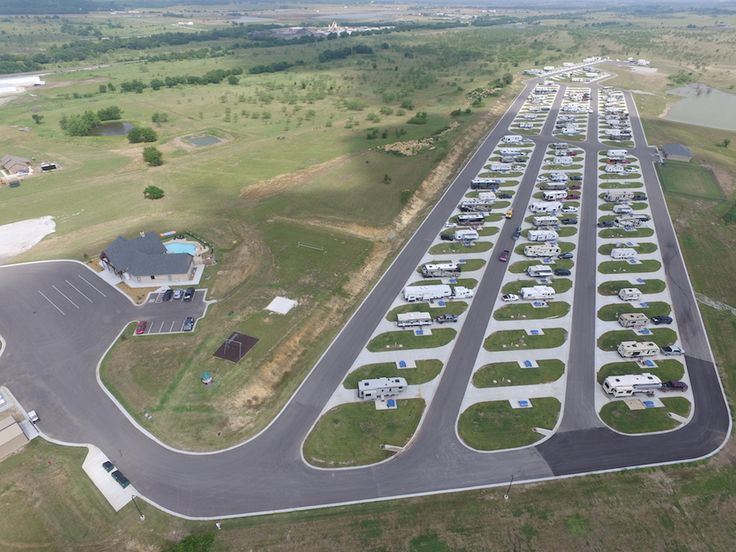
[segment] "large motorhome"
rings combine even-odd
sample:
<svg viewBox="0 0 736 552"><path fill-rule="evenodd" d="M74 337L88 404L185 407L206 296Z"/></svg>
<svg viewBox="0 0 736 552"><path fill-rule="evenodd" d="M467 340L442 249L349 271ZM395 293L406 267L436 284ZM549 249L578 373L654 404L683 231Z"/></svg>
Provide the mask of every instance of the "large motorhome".
<svg viewBox="0 0 736 552"><path fill-rule="evenodd" d="M497 190L500 185L504 183L503 179L497 178L475 177L471 182L471 189L476 190Z"/></svg>
<svg viewBox="0 0 736 552"><path fill-rule="evenodd" d="M509 144L519 144L523 142L524 140L523 136L511 134L512 135L505 135L502 139L502 143Z"/></svg>
<svg viewBox="0 0 736 552"><path fill-rule="evenodd" d="M559 219L554 216L534 216L532 220L532 224L537 228L559 228Z"/></svg>
<svg viewBox="0 0 736 552"><path fill-rule="evenodd" d="M540 188L543 190L567 190L567 183L563 181L558 181L556 182L550 181L541 185Z"/></svg>
<svg viewBox="0 0 736 552"><path fill-rule="evenodd" d="M638 358L656 356L659 352L659 348L657 344L653 342L624 341L620 343L617 349L620 356L624 358Z"/></svg>
<svg viewBox="0 0 736 552"><path fill-rule="evenodd" d="M534 202L530 204L529 208L531 212L536 214L545 213L556 213L560 211L563 207L562 203L554 201L556 202Z"/></svg>
<svg viewBox="0 0 736 552"><path fill-rule="evenodd" d="M360 380L358 384L358 397L365 400L378 399L395 396L406 390L407 386L406 379L401 377L383 377L371 379Z"/></svg>
<svg viewBox="0 0 736 552"><path fill-rule="evenodd" d="M474 241L478 239L479 235L477 231L472 229L458 229L454 234L454 240L456 241L465 242Z"/></svg>
<svg viewBox="0 0 736 552"><path fill-rule="evenodd" d="M556 241L559 237L558 233L553 230L528 230L528 237L529 241L536 242Z"/></svg>
<svg viewBox="0 0 736 552"><path fill-rule="evenodd" d="M405 287L403 292L404 298L407 302L426 301L448 298L452 297L453 293L451 286L443 284L437 284L435 285L423 285L409 286Z"/></svg>
<svg viewBox="0 0 736 552"><path fill-rule="evenodd" d="M555 291L551 286L536 285L538 286L522 287L520 291L522 298L526 300L555 299Z"/></svg>
<svg viewBox="0 0 736 552"><path fill-rule="evenodd" d="M471 224L480 224L484 222L485 218L483 214L479 213L462 213L457 216L457 222L464 225Z"/></svg>
<svg viewBox="0 0 736 552"><path fill-rule="evenodd" d="M449 262L445 263L426 263L421 268L421 273L424 278L431 278L453 276L461 273L461 265L453 262Z"/></svg>
<svg viewBox="0 0 736 552"><path fill-rule="evenodd" d="M632 374L607 377L603 382L602 387L607 394L617 397L631 396L635 393L644 393L661 388L662 384L660 379L652 374L648 373Z"/></svg>
<svg viewBox="0 0 736 552"><path fill-rule="evenodd" d="M558 245L546 244L541 244L539 245L529 245L524 248L524 256L532 258L543 258L556 256L560 254L561 249Z"/></svg>
<svg viewBox="0 0 736 552"><path fill-rule="evenodd" d="M639 288L621 288L618 293L618 297L623 301L635 301L640 299L642 294Z"/></svg>
<svg viewBox="0 0 736 552"><path fill-rule="evenodd" d="M547 265L532 265L527 268L527 276L534 278L545 278L552 277L554 273L551 267Z"/></svg>
<svg viewBox="0 0 736 552"><path fill-rule="evenodd" d="M618 322L621 327L628 328L637 328L641 327L646 326L649 321L648 315L638 312L633 313L623 313L618 316Z"/></svg>
<svg viewBox="0 0 736 552"><path fill-rule="evenodd" d="M631 190L609 190L604 193L604 199L609 202L617 202L628 201L633 200L635 196L635 192Z"/></svg>
<svg viewBox="0 0 736 552"><path fill-rule="evenodd" d="M544 190L543 193L543 199L549 202L553 202L566 199L568 194L567 190Z"/></svg>
<svg viewBox="0 0 736 552"><path fill-rule="evenodd" d="M432 318L429 312L407 312L397 314L397 327L412 327L430 325L432 324Z"/></svg>

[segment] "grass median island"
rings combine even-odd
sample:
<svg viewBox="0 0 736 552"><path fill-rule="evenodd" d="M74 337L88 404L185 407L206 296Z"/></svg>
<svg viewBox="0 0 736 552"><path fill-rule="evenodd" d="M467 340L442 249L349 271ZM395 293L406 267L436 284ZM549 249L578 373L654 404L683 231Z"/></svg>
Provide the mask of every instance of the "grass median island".
<svg viewBox="0 0 736 552"><path fill-rule="evenodd" d="M659 293L665 290L666 286L664 281L657 279L645 279L643 283L634 281L623 280L609 281L603 283L598 286L598 292L602 295L617 295L621 289L628 288L637 288L644 294L650 294Z"/></svg>
<svg viewBox="0 0 736 552"><path fill-rule="evenodd" d="M451 342L455 337L457 333L455 329L451 328L440 328L433 329L431 335L416 336L413 330L405 330L385 332L371 339L366 348L372 352L377 352L395 350L430 348L441 347Z"/></svg>
<svg viewBox="0 0 736 552"><path fill-rule="evenodd" d="M604 182L599 184L599 189L620 189L635 188L639 188L643 187L643 183L639 182Z"/></svg>
<svg viewBox="0 0 736 552"><path fill-rule="evenodd" d="M305 458L312 465L328 468L336 468L372 464L390 457L395 453L383 449L381 445L386 444L403 447L413 435L419 423L426 403L421 399L398 399L396 410L376 410L374 402L369 401L339 405L323 415L305 441L303 450Z"/></svg>
<svg viewBox="0 0 736 552"><path fill-rule="evenodd" d="M393 309L387 314L386 319L393 322L397 321L397 315L401 313L414 312L429 312L433 318L441 314L451 314L460 315L467 309L468 303L461 301L448 301L445 307L430 307L429 303L424 302L416 303L411 303L398 306Z"/></svg>
<svg viewBox="0 0 736 552"><path fill-rule="evenodd" d="M621 313L644 313L649 317L667 315L671 314L671 307L667 302L649 302L647 308L636 307L629 303L618 303L606 305L600 308L597 315L600 320L607 321L616 321Z"/></svg>
<svg viewBox="0 0 736 552"><path fill-rule="evenodd" d="M657 167L663 189L666 193L713 201L721 201L724 197L723 192L713 171L695 162L682 162L669 160Z"/></svg>
<svg viewBox="0 0 736 552"><path fill-rule="evenodd" d="M684 367L680 361L673 359L656 360L657 368L642 368L637 362L629 361L610 363L601 367L597 374L597 380L600 385L605 379L610 376L617 376L631 374L651 373L656 376L662 381L681 380L684 375Z"/></svg>
<svg viewBox="0 0 736 552"><path fill-rule="evenodd" d="M677 335L675 331L669 328L653 328L650 335L638 335L631 330L616 330L607 332L600 336L597 341L598 347L605 351L615 351L620 343L624 341L649 342L650 341L656 343L659 347L668 346L674 344L677 339Z"/></svg>
<svg viewBox="0 0 736 552"><path fill-rule="evenodd" d="M648 207L648 203L639 201L632 202L630 205L633 210L643 210ZM600 205L599 206L599 210L604 211L613 211L614 204L610 203L605 203Z"/></svg>
<svg viewBox="0 0 736 552"><path fill-rule="evenodd" d="M523 368L516 362L503 362L487 364L475 372L472 379L473 385L479 388L494 387L513 385L528 385L546 383L558 380L564 374L564 363L557 359L537 360L538 368Z"/></svg>
<svg viewBox="0 0 736 552"><path fill-rule="evenodd" d="M493 318L500 321L513 320L550 319L564 316L569 312L570 308L569 303L562 301L551 301L547 303L547 307L539 308L534 307L531 303L526 302L522 303L508 304L497 309L493 314Z"/></svg>
<svg viewBox="0 0 736 552"><path fill-rule="evenodd" d="M641 242L635 244L632 248L636 250L638 254L648 254L657 251L657 246L655 243L647 242ZM598 249L598 253L605 255L610 255L612 250L615 248L626 247L628 248L630 246L621 244L610 243L601 245Z"/></svg>
<svg viewBox="0 0 736 552"><path fill-rule="evenodd" d="M491 351L520 350L532 349L553 348L561 346L565 342L567 335L567 330L560 328L546 328L543 335L528 335L525 330L505 330L497 331L491 334L485 339L484 346L486 350Z"/></svg>
<svg viewBox="0 0 736 552"><path fill-rule="evenodd" d="M429 249L429 254L447 254L478 253L488 251L493 245L493 243L489 241L477 241L469 247L458 242L449 242L436 244Z"/></svg>
<svg viewBox="0 0 736 552"><path fill-rule="evenodd" d="M618 228L608 228L600 230L598 234L600 238L617 238L621 239L632 238L638 238L651 237L654 233L654 229L647 227L641 227L631 230L625 230Z"/></svg>
<svg viewBox="0 0 736 552"><path fill-rule="evenodd" d="M635 434L670 430L678 427L680 423L668 415L668 407L646 408L639 410L631 410L622 399L609 402L600 409L600 416L603 421L612 428L623 433ZM682 409L681 405L677 403L676 408Z"/></svg>
<svg viewBox="0 0 736 552"><path fill-rule="evenodd" d="M409 385L417 385L433 380L441 371L443 364L440 360L433 359L431 360L417 360L415 368L406 368L398 369L395 362L379 363L371 364L360 367L348 374L342 385L347 389L356 389L360 380L377 378L382 377L404 377Z"/></svg>
<svg viewBox="0 0 736 552"><path fill-rule="evenodd" d="M508 282L503 286L502 291L503 294L520 294L521 288L524 287L530 287L538 284L537 280L520 280ZM554 278L548 285L554 289L556 293L563 293L569 291L572 286L572 280L565 278Z"/></svg>
<svg viewBox="0 0 736 552"><path fill-rule="evenodd" d="M654 272L659 270L662 266L659 260L649 259L647 260L643 260L637 264L631 264L624 260L614 260L601 262L598 266L598 271L604 274L638 273Z"/></svg>
<svg viewBox="0 0 736 552"><path fill-rule="evenodd" d="M690 413L692 405L688 399L684 397L665 397L660 399L667 409L669 411L683 417L688 417Z"/></svg>
<svg viewBox="0 0 736 552"><path fill-rule="evenodd" d="M499 232L499 228L495 226L483 226L482 228L478 229L478 232L479 236L483 237L487 237L492 236L498 233Z"/></svg>
<svg viewBox="0 0 736 552"><path fill-rule="evenodd" d="M556 424L560 409L560 401L551 397L531 399L532 408L512 409L508 401L483 402L472 405L461 414L458 421L458 433L465 443L474 449L486 451L520 447L531 444L543 438L542 434L533 429L537 427L552 430Z"/></svg>

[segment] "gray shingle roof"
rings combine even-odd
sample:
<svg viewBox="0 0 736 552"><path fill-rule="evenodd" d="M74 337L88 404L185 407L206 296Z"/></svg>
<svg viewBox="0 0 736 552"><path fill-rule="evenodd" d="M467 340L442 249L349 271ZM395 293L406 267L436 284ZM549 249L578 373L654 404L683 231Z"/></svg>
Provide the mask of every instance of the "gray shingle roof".
<svg viewBox="0 0 736 552"><path fill-rule="evenodd" d="M30 165L30 160L28 159L12 155L4 155L0 160L0 165L4 168L8 170L16 169L17 170L25 168Z"/></svg>
<svg viewBox="0 0 736 552"><path fill-rule="evenodd" d="M692 152L685 146L681 144L666 144L662 146L662 150L666 158L673 155L677 156L692 157Z"/></svg>
<svg viewBox="0 0 736 552"><path fill-rule="evenodd" d="M144 236L129 240L122 237L117 238L103 251L109 262L118 272L126 272L133 276L142 276L178 274L187 274L194 258L189 253L167 253L166 249L155 232L148 232Z"/></svg>

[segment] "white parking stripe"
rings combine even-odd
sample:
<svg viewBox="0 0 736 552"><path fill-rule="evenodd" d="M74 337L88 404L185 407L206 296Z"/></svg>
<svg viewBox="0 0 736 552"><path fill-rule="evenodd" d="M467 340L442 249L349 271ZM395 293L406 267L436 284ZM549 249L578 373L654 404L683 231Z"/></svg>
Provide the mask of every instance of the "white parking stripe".
<svg viewBox="0 0 736 552"><path fill-rule="evenodd" d="M68 280L65 280L71 287L86 299L89 303L93 303L93 301L85 294L75 286Z"/></svg>
<svg viewBox="0 0 736 552"><path fill-rule="evenodd" d="M66 295L54 285L52 285L52 289L53 288L61 295L71 303L75 308L79 309L80 307L75 303Z"/></svg>
<svg viewBox="0 0 736 552"><path fill-rule="evenodd" d="M65 315L64 311L61 309L42 292L39 289L38 293L42 296L53 306L63 315Z"/></svg>
<svg viewBox="0 0 736 552"><path fill-rule="evenodd" d="M162 321L158 331L157 333L162 333L163 326L165 321Z"/></svg>
<svg viewBox="0 0 736 552"><path fill-rule="evenodd" d="M101 295L106 298L106 294L101 291L85 278L83 276L79 275L78 276L79 278L85 282L96 291Z"/></svg>
<svg viewBox="0 0 736 552"><path fill-rule="evenodd" d="M176 321L172 320L170 327L168 331L171 332L173 331L173 329L175 322Z"/></svg>

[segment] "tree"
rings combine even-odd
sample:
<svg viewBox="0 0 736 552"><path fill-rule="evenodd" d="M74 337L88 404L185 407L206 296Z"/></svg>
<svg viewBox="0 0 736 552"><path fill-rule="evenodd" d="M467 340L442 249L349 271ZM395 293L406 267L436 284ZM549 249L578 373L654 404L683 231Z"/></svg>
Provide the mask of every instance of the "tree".
<svg viewBox="0 0 736 552"><path fill-rule="evenodd" d="M38 114L32 114L32 118L36 124L41 124L44 118L44 115Z"/></svg>
<svg viewBox="0 0 736 552"><path fill-rule="evenodd" d="M134 126L128 133L128 139L130 143L153 142L157 140L157 135L154 129L148 127L144 127Z"/></svg>
<svg viewBox="0 0 736 552"><path fill-rule="evenodd" d="M154 146L148 146L143 149L143 158L146 163L150 166L159 166L163 164L163 159L161 151Z"/></svg>
<svg viewBox="0 0 736 552"><path fill-rule="evenodd" d="M384 184L390 184L392 180L391 176L388 174L384 174L383 180Z"/></svg>
<svg viewBox="0 0 736 552"><path fill-rule="evenodd" d="M98 88L99 93L107 93L108 89L106 84L100 84Z"/></svg>
<svg viewBox="0 0 736 552"><path fill-rule="evenodd" d="M155 200L163 198L165 194L163 190L156 186L149 186L144 189L144 198L148 199Z"/></svg>
<svg viewBox="0 0 736 552"><path fill-rule="evenodd" d="M722 142L724 148L728 148L731 142L731 139L727 138L724 138Z"/></svg>
<svg viewBox="0 0 736 552"><path fill-rule="evenodd" d="M236 85L239 83L239 79L238 77L234 75L230 75L227 79L228 84L232 85Z"/></svg>
<svg viewBox="0 0 736 552"><path fill-rule="evenodd" d="M60 125L67 135L74 136L88 136L93 128L99 126L100 122L98 114L88 110L83 113L69 116L63 115L60 121Z"/></svg>
<svg viewBox="0 0 736 552"><path fill-rule="evenodd" d="M159 124L163 123L168 122L168 114L164 112L154 112L151 119L153 123Z"/></svg>
<svg viewBox="0 0 736 552"><path fill-rule="evenodd" d="M110 106L105 108L98 110L97 115L101 121L116 120L121 119L122 115L122 110L117 106Z"/></svg>

